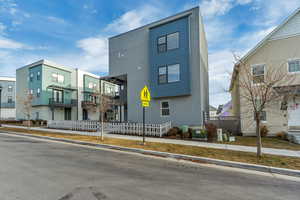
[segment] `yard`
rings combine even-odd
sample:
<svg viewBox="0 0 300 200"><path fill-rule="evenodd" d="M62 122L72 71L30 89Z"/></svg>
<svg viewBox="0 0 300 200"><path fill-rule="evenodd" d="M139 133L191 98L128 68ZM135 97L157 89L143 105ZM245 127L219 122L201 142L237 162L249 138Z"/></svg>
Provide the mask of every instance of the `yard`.
<svg viewBox="0 0 300 200"><path fill-rule="evenodd" d="M36 135L70 139L75 140L86 141L96 143L100 143L114 145L126 147L139 148L158 151L197 156L226 160L249 163L257 164L276 167L285 168L296 169L300 170L300 158L280 156L270 155L265 154L261 160L257 160L255 153L250 153L237 151L225 150L182 145L175 144L171 144L148 142L146 146L142 146L140 141L127 140L123 139L107 138L102 143L99 139L99 137L91 136L73 135L56 133L44 131L40 131L30 130L22 128L5 128L1 127L0 130L6 131L19 132L31 134ZM248 144L249 146L255 144L255 138L250 138L246 140L242 138L238 139L234 144ZM274 138L270 138L270 140L265 140L269 138L264 138L265 144L270 144ZM277 147L284 146L288 144L283 143L282 144L278 141Z"/></svg>

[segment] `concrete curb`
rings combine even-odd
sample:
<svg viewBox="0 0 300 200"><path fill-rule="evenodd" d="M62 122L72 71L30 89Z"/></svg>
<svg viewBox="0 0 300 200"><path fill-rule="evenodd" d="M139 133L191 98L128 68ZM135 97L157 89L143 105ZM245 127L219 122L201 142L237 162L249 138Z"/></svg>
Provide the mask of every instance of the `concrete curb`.
<svg viewBox="0 0 300 200"><path fill-rule="evenodd" d="M192 156L188 155L178 154L163 152L133 148L124 147L112 145L103 144L99 144L81 141L67 139L50 137L46 136L40 136L23 133L14 132L6 131L2 131L2 132L16 135L21 136L25 136L33 138L42 139L46 139L54 141L64 142L68 143L81 145L101 148L105 149L109 149L123 151L143 154L156 156L190 161L202 163L212 164L229 167L238 168L270 173L300 177L300 170L296 170L280 168L266 166L253 164L221 160L203 157Z"/></svg>

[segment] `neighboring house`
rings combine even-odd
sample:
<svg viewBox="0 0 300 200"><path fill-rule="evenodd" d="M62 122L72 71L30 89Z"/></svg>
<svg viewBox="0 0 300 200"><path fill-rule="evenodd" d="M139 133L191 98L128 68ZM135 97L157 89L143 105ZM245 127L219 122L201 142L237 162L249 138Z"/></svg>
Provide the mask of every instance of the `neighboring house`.
<svg viewBox="0 0 300 200"><path fill-rule="evenodd" d="M16 107L17 111L17 119L26 119L23 103L28 98L28 93L33 95L31 119L52 120L99 120L99 116L100 116L98 107L100 102L99 96L100 92L100 77L93 74L76 69L59 65L46 60L41 60L18 69L16 70L17 87L17 102Z"/></svg>
<svg viewBox="0 0 300 200"><path fill-rule="evenodd" d="M142 109L140 99L140 91L146 85L149 87L152 99L149 106L146 110L146 123L160 123L168 121L172 121L173 125L203 125L203 114L209 112L207 44L202 19L199 8L197 7L178 14L152 23L113 37L109 39L109 76L104 79L120 85L122 96L126 98L125 103L122 108L122 119L125 121L142 122Z"/></svg>
<svg viewBox="0 0 300 200"><path fill-rule="evenodd" d="M15 103L16 95L15 97L16 91L16 79L11 77L0 77L0 86L2 87L1 96L1 100L0 119L15 119L16 115Z"/></svg>
<svg viewBox="0 0 300 200"><path fill-rule="evenodd" d="M244 100L241 96L242 91L239 85L240 77L244 76L245 74L240 73L239 67L244 66L251 67L252 74L258 78L254 80L264 80L266 76L266 70L278 67L284 67L286 73L295 75L295 81L291 84L286 84L281 87L291 90L296 95L292 98L289 98L287 105L287 112L285 109L281 110L283 102L274 103L273 105L266 108L262 114L263 125L265 125L269 128L271 135L281 131L288 131L289 127L296 126L300 127L300 77L300 9L297 9L295 12L276 28L251 50L240 60L244 65L235 64L230 87L232 98L234 116L235 115L241 118L241 130L244 135L254 135L255 129L254 116L251 116L251 111Z"/></svg>
<svg viewBox="0 0 300 200"><path fill-rule="evenodd" d="M227 117L234 116L233 112L233 108L232 103L231 101L227 102L226 104L222 105L220 105L217 112L217 116L222 117Z"/></svg>
<svg viewBox="0 0 300 200"><path fill-rule="evenodd" d="M210 105L209 107L209 111L210 117L217 117L217 108L214 107Z"/></svg>

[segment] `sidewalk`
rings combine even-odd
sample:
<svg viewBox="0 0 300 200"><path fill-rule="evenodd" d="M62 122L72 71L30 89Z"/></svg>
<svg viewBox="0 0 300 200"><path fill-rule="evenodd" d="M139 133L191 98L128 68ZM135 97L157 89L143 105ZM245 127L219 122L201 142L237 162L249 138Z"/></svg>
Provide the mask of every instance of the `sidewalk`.
<svg viewBox="0 0 300 200"><path fill-rule="evenodd" d="M219 144L203 142L193 141L177 140L173 139L157 138L152 138L148 137L147 136L146 141L151 142L155 142L173 144L177 144L190 146L194 146L210 148L221 149L239 151L256 153L256 147L245 146L237 145ZM274 155L285 156L299 157L300 159L300 151L288 150L281 149L267 148L262 148L262 152L266 154L270 154ZM86 132L78 131L63 130L53 129L41 128L37 127L33 127L30 129L35 130L52 132L56 132L70 134L74 134L87 135ZM133 140L142 140L142 136L133 136L121 135L105 133L106 137L122 139ZM11 125L2 125L3 127L20 128L27 128L25 127ZM97 135L96 131L95 133L89 133L89 135Z"/></svg>

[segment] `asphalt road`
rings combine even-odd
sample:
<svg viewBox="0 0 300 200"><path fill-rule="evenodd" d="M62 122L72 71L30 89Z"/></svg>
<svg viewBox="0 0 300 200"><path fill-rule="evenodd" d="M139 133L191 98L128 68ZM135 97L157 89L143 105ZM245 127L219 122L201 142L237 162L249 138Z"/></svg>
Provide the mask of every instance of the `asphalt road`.
<svg viewBox="0 0 300 200"><path fill-rule="evenodd" d="M231 200L242 199L265 200L270 199L274 200L281 199L287 200L291 199L300 200L300 182L272 177L212 167L143 156L118 152L95 149L71 145L37 140L26 138L10 136L0 134L0 200L14 200L18 199L29 200L120 200L151 199L155 200L164 199L169 200L173 199L184 200L194 199L217 200Z"/></svg>

